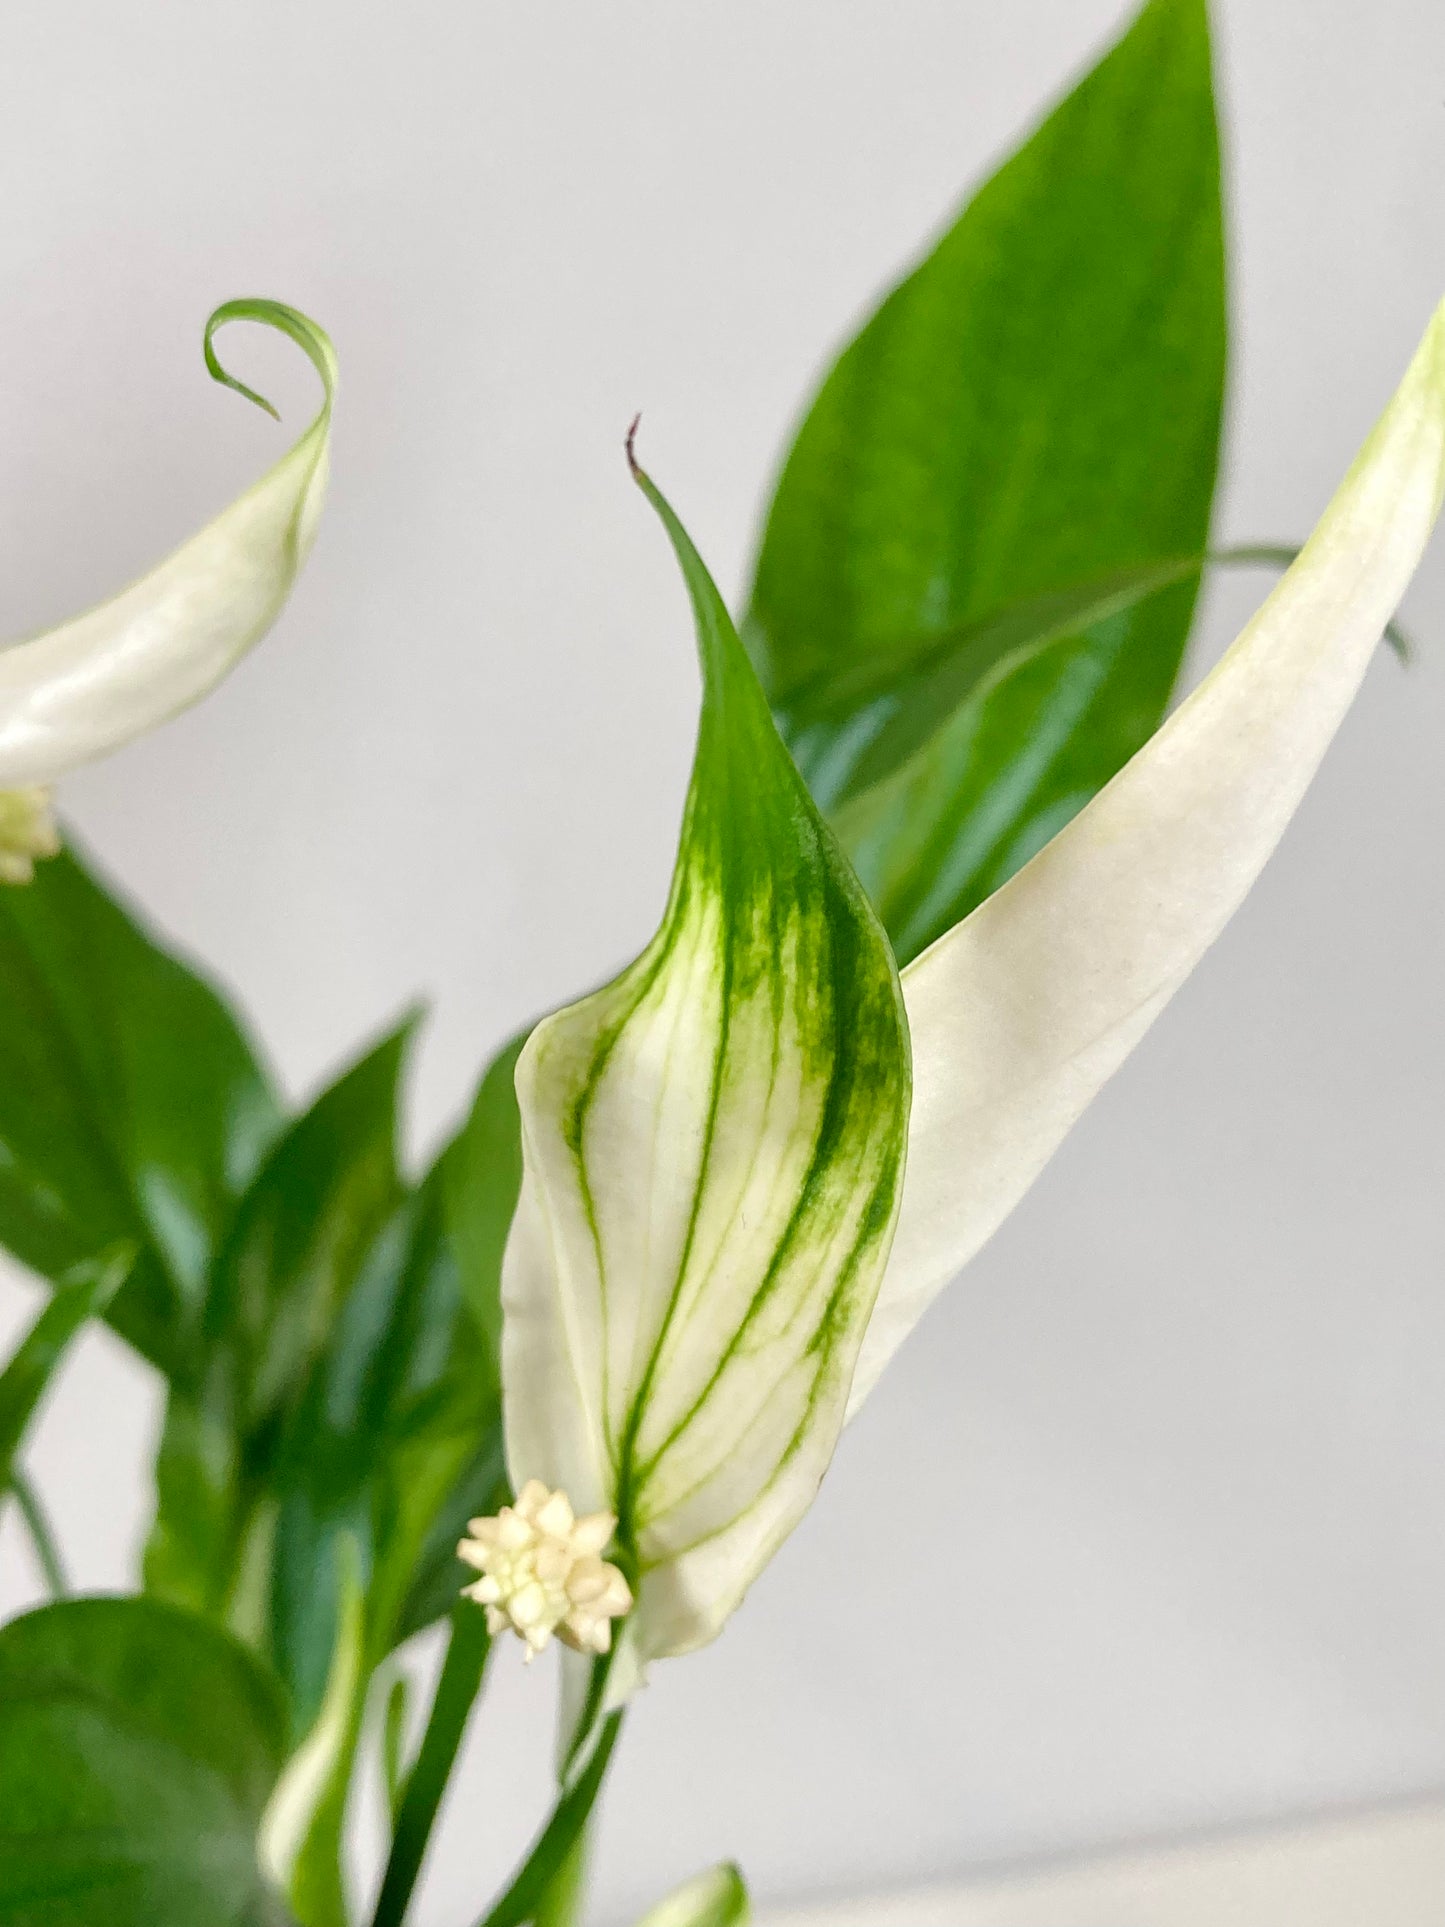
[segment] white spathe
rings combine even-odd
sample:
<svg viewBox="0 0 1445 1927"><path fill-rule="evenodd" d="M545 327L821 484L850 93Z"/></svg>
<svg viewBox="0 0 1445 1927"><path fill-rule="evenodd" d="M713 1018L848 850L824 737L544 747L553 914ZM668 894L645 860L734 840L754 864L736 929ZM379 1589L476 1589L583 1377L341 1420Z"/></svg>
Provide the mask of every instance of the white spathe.
<svg viewBox="0 0 1445 1927"><path fill-rule="evenodd" d="M915 1061L907 1172L898 1228L854 1377L849 1413L856 1410L931 1301L1011 1212L1094 1095L1119 1067L1237 909L1281 838L1353 697L1426 547L1445 493L1445 304L1441 304L1397 392L1296 561L1212 672L1102 792L1019 873L901 973Z"/></svg>
<svg viewBox="0 0 1445 1927"><path fill-rule="evenodd" d="M219 516L150 572L97 607L37 636L0 648L0 792L46 785L170 719L208 693L267 631L279 613L313 541L326 490L331 414L337 375L334 352L324 331L294 311L269 302L233 302L216 311L205 338L212 372L233 386L210 355L211 334L228 320L253 319L280 327L304 348L322 376L325 392L321 411L288 453Z"/></svg>

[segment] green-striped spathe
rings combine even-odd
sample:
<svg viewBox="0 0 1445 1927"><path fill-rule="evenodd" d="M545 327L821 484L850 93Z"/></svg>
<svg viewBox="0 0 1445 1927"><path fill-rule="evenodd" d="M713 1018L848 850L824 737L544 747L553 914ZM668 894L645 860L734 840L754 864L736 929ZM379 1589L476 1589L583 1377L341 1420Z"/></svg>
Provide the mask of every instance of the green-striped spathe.
<svg viewBox="0 0 1445 1927"><path fill-rule="evenodd" d="M906 1031L891 951L862 891L794 771L717 591L667 504L642 480L670 532L694 602L705 690L695 766L669 904L654 942L612 985L539 1025L517 1065L526 1173L503 1278L509 1459L514 1473L565 1488L578 1511L613 1510L637 1576L636 1656L683 1650L711 1637L811 1500L836 1444L857 1354L889 1248L900 1195L909 1089Z"/></svg>

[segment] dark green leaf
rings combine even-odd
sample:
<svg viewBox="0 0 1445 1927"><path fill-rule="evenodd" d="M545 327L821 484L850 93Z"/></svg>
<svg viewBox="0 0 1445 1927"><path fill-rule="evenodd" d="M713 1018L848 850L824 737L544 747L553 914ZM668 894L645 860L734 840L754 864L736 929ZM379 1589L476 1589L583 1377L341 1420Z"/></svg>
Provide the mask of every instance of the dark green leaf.
<svg viewBox="0 0 1445 1927"><path fill-rule="evenodd" d="M9 1482L13 1460L32 1416L72 1339L92 1317L102 1315L127 1276L134 1256L133 1248L124 1248L78 1270L61 1283L0 1374L0 1493Z"/></svg>
<svg viewBox="0 0 1445 1927"><path fill-rule="evenodd" d="M826 792L877 732L879 700L908 703L917 651L954 637L966 652L953 711L882 788L837 809L836 825L905 960L984 897L1113 774L1158 724L1177 674L1195 600L1190 578L969 689L982 628L1021 604L1205 550L1217 460L1226 341L1218 153L1205 0L1151 0L1123 40L982 189L922 266L895 290L830 373L789 455L765 531L746 636L792 747ZM916 695L920 709L949 698L937 685ZM854 710L831 690L871 690Z"/></svg>
<svg viewBox="0 0 1445 1927"><path fill-rule="evenodd" d="M0 996L7 1018L0 1035L0 1242L50 1280L122 1242L137 1248L136 1268L111 1308L110 1323L164 1371L182 1370L213 1254L278 1125L278 1108L243 1030L212 987L158 943L93 879L73 853L42 864L30 886L0 890Z"/></svg>
<svg viewBox="0 0 1445 1927"><path fill-rule="evenodd" d="M140 1599L91 1599L46 1607L0 1630L0 1919L9 1927L276 1927L287 1918L256 1864L256 1827L282 1763L284 1724L277 1687L244 1651L215 1629L183 1613Z"/></svg>

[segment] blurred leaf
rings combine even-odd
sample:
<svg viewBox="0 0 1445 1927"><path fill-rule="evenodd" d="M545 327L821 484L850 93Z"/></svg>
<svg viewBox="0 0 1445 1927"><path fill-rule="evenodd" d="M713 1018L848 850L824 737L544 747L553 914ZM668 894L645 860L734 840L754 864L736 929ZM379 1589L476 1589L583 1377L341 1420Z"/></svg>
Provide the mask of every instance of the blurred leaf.
<svg viewBox="0 0 1445 1927"><path fill-rule="evenodd" d="M246 1532L256 1527L278 1444L376 1239L403 1196L395 1155L397 1081L410 1025L384 1039L323 1093L279 1140L237 1209L232 1232L218 1259L201 1324L203 1379L198 1389L173 1391L157 1466L158 1513L146 1559L146 1587L156 1595L215 1614L236 1586ZM248 1637L259 1631L249 1615L238 1615Z"/></svg>
<svg viewBox="0 0 1445 1927"><path fill-rule="evenodd" d="M394 1632L395 1646L447 1616L454 1606L459 1591L457 1545L472 1517L494 1515L512 1494L506 1468L500 1406L496 1407L472 1447L427 1530L413 1564L409 1585Z"/></svg>
<svg viewBox="0 0 1445 1927"><path fill-rule="evenodd" d="M454 1605L464 1576L455 1548L469 1512L457 1521L455 1507L474 1503L475 1468L481 1464L487 1502L495 1501L500 1455L500 1405L491 1352L463 1298L444 1202L442 1160L377 1236L312 1373L277 1456L271 1637L278 1668L293 1692L293 1734L324 1724L324 1707L334 1692L353 1578L364 1602L350 1713L290 1883L293 1904L308 1927L330 1927L339 1907L341 1823L370 1676L409 1631L417 1581L429 1573L438 1534L445 1537L445 1588L433 1617Z"/></svg>
<svg viewBox="0 0 1445 1927"><path fill-rule="evenodd" d="M731 1863L722 1863L693 1878L669 1894L643 1917L637 1927L740 1927L749 1919L750 1907L747 1889L739 1869Z"/></svg>
<svg viewBox="0 0 1445 1927"><path fill-rule="evenodd" d="M347 1927L348 1913L342 1843L349 1790L367 1702L370 1673L366 1660L365 1612L359 1559L343 1552L340 1623L323 1700L306 1736L289 1760L263 1817L260 1833L262 1862L272 1879L284 1889L301 1927Z"/></svg>
<svg viewBox="0 0 1445 1927"><path fill-rule="evenodd" d="M72 1339L92 1317L102 1314L125 1280L135 1254L128 1246L78 1270L58 1287L0 1374L0 1493L10 1480L13 1462L30 1421Z"/></svg>
<svg viewBox="0 0 1445 1927"><path fill-rule="evenodd" d="M460 1295L458 1270L447 1230L438 1168L378 1235L315 1367L279 1454L274 1483L278 1499L272 1604L273 1645L279 1670L294 1691L297 1721L303 1729L313 1718L328 1676L341 1607L343 1551L359 1548L367 1597L368 1664L377 1665L398 1639L398 1623L435 1521L469 1466L480 1456L493 1463L489 1448L498 1430L499 1402L488 1349ZM454 1551L461 1527L449 1532L450 1604L461 1582Z"/></svg>
<svg viewBox="0 0 1445 1927"><path fill-rule="evenodd" d="M22 1469L12 1462L10 1474L10 1490L19 1511L44 1580L53 1598L62 1598L71 1590L54 1530L42 1502Z"/></svg>
<svg viewBox="0 0 1445 1927"><path fill-rule="evenodd" d="M380 1228L401 1200L403 1188L396 1161L398 1079L414 1020L409 1018L329 1087L279 1141L239 1207L231 1236L220 1256L205 1315L206 1351L232 1353L241 1429L249 1436L274 1422L298 1390L313 1359L319 1354Z"/></svg>
<svg viewBox="0 0 1445 1927"><path fill-rule="evenodd" d="M394 1831L406 1786L408 1771L406 1757L407 1731L410 1703L410 1686L406 1674L398 1672L387 1694L383 1718L381 1749L384 1787L390 1824Z"/></svg>
<svg viewBox="0 0 1445 1927"><path fill-rule="evenodd" d="M304 1733L317 1717L331 1672L349 1565L359 1563L362 1591L370 1581L373 1553L371 1481L386 1448L384 1407L378 1396L377 1376L389 1369L388 1349L406 1287L412 1212L404 1206L386 1225L369 1251L310 1377L280 1448L271 1478L277 1501L270 1606L270 1639L277 1669L292 1693L294 1736Z"/></svg>
<svg viewBox="0 0 1445 1927"><path fill-rule="evenodd" d="M11 1927L280 1927L288 1915L262 1878L256 1855L256 1829L281 1765L284 1724L277 1688L252 1658L221 1632L190 1616L142 1599L90 1599L49 1606L0 1629L0 1917Z"/></svg>
<svg viewBox="0 0 1445 1927"><path fill-rule="evenodd" d="M499 1374L501 1261L521 1182L520 1124L513 1080L516 1060L528 1033L524 1030L506 1044L485 1071L468 1118L438 1159L428 1184L443 1213L430 1224L434 1262L452 1273L469 1316L459 1320L446 1347L451 1367L438 1375L429 1410L419 1403L410 1441L398 1446L391 1477L392 1495L408 1495L413 1530L430 1507L431 1515L414 1551L392 1637L397 1644L449 1614L459 1592L456 1546L470 1518L496 1510L509 1494L502 1437ZM452 1469L447 1491L433 1507L431 1482L445 1465ZM418 1505L416 1479L423 1479L428 1503ZM449 1441L449 1457L438 1449L443 1438Z"/></svg>
<svg viewBox="0 0 1445 1927"><path fill-rule="evenodd" d="M765 531L745 635L789 743L824 795L877 729L879 700L906 697L918 648L952 637L978 654L980 629L1018 605L1205 550L1218 452L1225 353L1224 266L1218 154L1205 0L1150 0L1129 32L982 189L926 261L891 294L828 376L787 460ZM1084 629L979 686L903 767L836 815L836 824L905 961L991 891L1110 777L1157 725L1178 672L1196 589L1190 578ZM855 710L829 693L857 685L873 692Z"/></svg>
<svg viewBox="0 0 1445 1927"><path fill-rule="evenodd" d="M237 1535L241 1528L241 1449L222 1411L209 1409L198 1396L177 1387L170 1392L155 1461L156 1515L143 1553L143 1585L150 1596L212 1617L221 1616L237 1569Z"/></svg>
<svg viewBox="0 0 1445 1927"><path fill-rule="evenodd" d="M497 1360L500 1355L501 1324L500 1285L502 1257L521 1186L522 1164L519 1115L514 1080L517 1059L531 1028L514 1036L493 1059L482 1079L469 1116L443 1156L442 1167L449 1227L460 1268L463 1292Z"/></svg>
<svg viewBox="0 0 1445 1927"><path fill-rule="evenodd" d="M86 871L73 853L42 864L30 886L0 891L0 997L7 1015L0 1033L0 1242L49 1280L123 1242L137 1247L136 1265L108 1314L115 1328L165 1373L186 1371L207 1274L235 1207L279 1125L278 1108L242 1028L210 984L153 939Z"/></svg>

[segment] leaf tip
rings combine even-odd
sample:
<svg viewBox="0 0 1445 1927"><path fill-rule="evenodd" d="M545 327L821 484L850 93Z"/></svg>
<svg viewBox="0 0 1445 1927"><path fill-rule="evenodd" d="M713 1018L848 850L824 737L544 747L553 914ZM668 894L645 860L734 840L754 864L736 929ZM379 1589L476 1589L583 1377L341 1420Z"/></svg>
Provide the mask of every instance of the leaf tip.
<svg viewBox="0 0 1445 1927"><path fill-rule="evenodd" d="M281 417L278 409L265 397L228 371L220 361L214 346L214 336L228 320L239 318L240 303L228 302L214 310L207 320L203 342L203 351L206 367L213 380L241 395L279 422Z"/></svg>
<svg viewBox="0 0 1445 1927"><path fill-rule="evenodd" d="M203 349L206 367L213 379L243 396L279 422L280 412L268 399L229 372L219 360L213 342L220 328L232 320L250 320L278 330L300 346L320 375L325 391L323 418L329 414L337 385L337 366L334 348L324 330L300 311L274 299L259 297L240 297L221 304L209 315L204 332Z"/></svg>

